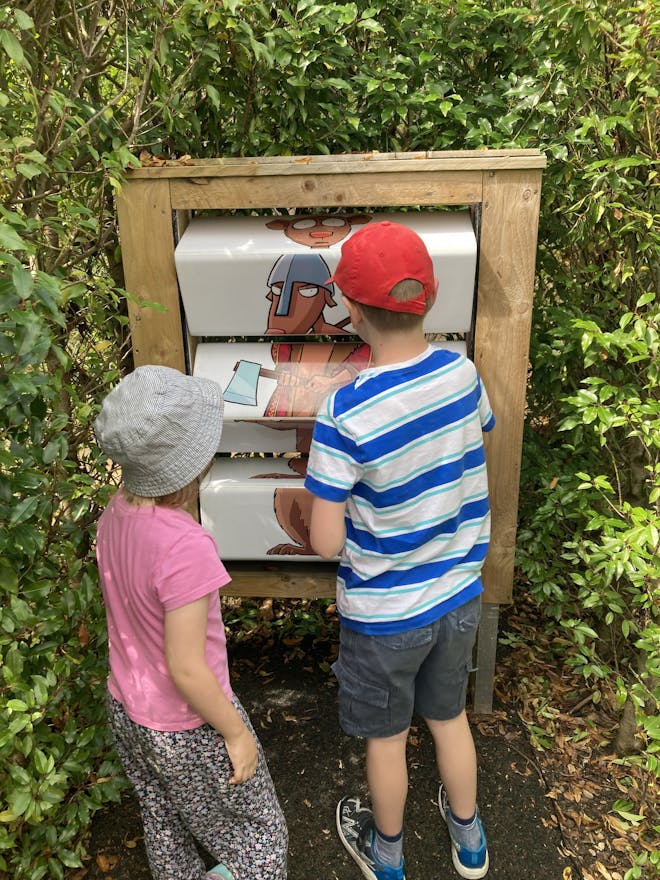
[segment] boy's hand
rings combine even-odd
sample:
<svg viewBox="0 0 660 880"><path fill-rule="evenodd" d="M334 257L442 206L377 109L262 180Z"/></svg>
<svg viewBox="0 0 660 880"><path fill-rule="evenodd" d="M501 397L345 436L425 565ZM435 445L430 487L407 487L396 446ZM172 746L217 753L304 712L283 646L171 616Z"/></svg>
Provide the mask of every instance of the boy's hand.
<svg viewBox="0 0 660 880"><path fill-rule="evenodd" d="M256 743L254 738L246 726L243 726L242 730L237 736L229 739L225 736L225 744L234 772L229 782L235 784L243 783L252 777L255 773L258 761L258 753Z"/></svg>

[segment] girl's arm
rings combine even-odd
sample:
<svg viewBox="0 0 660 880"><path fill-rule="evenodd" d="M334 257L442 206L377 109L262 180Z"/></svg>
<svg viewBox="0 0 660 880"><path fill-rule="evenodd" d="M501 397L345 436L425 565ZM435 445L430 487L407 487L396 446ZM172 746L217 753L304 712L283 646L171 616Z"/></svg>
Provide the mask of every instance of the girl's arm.
<svg viewBox="0 0 660 880"><path fill-rule="evenodd" d="M310 528L310 542L316 553L325 559L331 559L337 555L343 547L346 539L345 516L346 503L329 501L316 496L313 500Z"/></svg>
<svg viewBox="0 0 660 880"><path fill-rule="evenodd" d="M165 614L165 647L168 670L175 685L188 704L223 736L234 772L229 783L241 783L250 778L256 770L258 755L255 740L235 708L218 683L216 677L206 661L206 635L209 599L208 595Z"/></svg>

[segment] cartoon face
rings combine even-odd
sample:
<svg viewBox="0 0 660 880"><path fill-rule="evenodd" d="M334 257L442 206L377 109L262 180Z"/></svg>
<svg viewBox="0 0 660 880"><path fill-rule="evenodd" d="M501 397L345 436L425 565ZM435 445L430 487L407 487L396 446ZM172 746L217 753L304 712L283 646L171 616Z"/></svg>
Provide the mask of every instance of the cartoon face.
<svg viewBox="0 0 660 880"><path fill-rule="evenodd" d="M327 281L330 273L325 261L319 255L306 254L302 255L283 255L277 262L272 269L268 279L269 292L266 297L271 303L268 318L267 334L306 334L322 314L326 305L331 307L336 304L333 298L334 286Z"/></svg>
<svg viewBox="0 0 660 880"><path fill-rule="evenodd" d="M316 249L327 248L345 238L350 232L353 225L364 224L370 221L370 215L355 214L346 216L334 215L320 215L284 218L271 221L266 224L267 228L275 230L284 230L286 237L299 244Z"/></svg>

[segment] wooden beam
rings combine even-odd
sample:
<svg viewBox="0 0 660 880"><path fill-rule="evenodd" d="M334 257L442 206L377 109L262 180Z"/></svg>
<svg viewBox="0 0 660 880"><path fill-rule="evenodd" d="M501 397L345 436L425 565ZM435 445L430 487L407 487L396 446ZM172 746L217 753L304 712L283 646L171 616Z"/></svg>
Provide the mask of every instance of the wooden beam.
<svg viewBox="0 0 660 880"><path fill-rule="evenodd" d="M323 156L284 156L158 161L153 164L126 172L129 178L145 177L152 178L194 178L285 175L294 176L309 174L348 175L361 172L377 174L389 172L402 173L423 173L431 171L482 171L546 167L546 157L537 150L474 150L470 151L426 151L411 153L370 153Z"/></svg>
<svg viewBox="0 0 660 880"><path fill-rule="evenodd" d="M336 597L336 564L311 563L277 564L269 565L265 563L257 567L252 563L235 563L227 562L226 567L232 582L222 589L222 595L249 597L304 598L310 599Z"/></svg>
<svg viewBox="0 0 660 880"><path fill-rule="evenodd" d="M197 210L212 209L231 209L306 208L429 205L464 205L481 201L481 172L435 171L401 175L394 172L375 174L361 172L349 175L324 175L320 174L257 176L238 176L173 179L171 183L172 203L174 207Z"/></svg>
<svg viewBox="0 0 660 880"><path fill-rule="evenodd" d="M491 172L485 175L482 212L477 309L475 332L475 362L483 379L497 423L486 444L492 512L492 530L491 543L484 570L485 602L504 603L511 601L514 566L523 426L527 378L541 181L540 171L515 171Z"/></svg>
<svg viewBox="0 0 660 880"><path fill-rule="evenodd" d="M178 286L174 260L174 243L169 181L136 179L125 182L117 202L119 230L126 289L133 297L127 301L135 366L151 363L169 366L185 372L185 363Z"/></svg>

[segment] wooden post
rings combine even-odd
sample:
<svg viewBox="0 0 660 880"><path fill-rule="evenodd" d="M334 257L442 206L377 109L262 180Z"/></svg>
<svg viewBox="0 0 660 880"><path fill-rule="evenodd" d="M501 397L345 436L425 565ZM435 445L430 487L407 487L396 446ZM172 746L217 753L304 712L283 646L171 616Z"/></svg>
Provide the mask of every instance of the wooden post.
<svg viewBox="0 0 660 880"><path fill-rule="evenodd" d="M135 366L152 363L169 366L185 372L185 363L182 319L174 257L173 221L169 181L165 179L159 180L137 179L124 184L117 203L121 247L126 289L133 297L127 301Z"/></svg>
<svg viewBox="0 0 660 880"><path fill-rule="evenodd" d="M474 359L484 382L496 420L496 427L486 440L492 520L491 542L483 573L485 593L478 642L474 708L476 712L491 713L498 623L498 603L512 601L522 442L533 300L534 278L541 182L539 170L510 171L488 171L484 177Z"/></svg>
<svg viewBox="0 0 660 880"><path fill-rule="evenodd" d="M493 686L495 667L499 611L499 605L483 601L482 610L476 649L476 672L474 685L473 708L476 714L488 714L492 712L493 696Z"/></svg>

